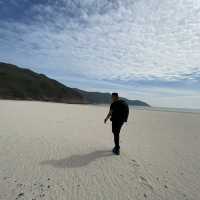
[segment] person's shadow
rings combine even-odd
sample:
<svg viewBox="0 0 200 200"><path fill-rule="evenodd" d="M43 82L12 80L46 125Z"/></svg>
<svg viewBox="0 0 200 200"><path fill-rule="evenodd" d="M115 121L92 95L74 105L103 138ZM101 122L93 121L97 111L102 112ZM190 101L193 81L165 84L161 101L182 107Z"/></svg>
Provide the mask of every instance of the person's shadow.
<svg viewBox="0 0 200 200"><path fill-rule="evenodd" d="M62 159L58 160L49 160L43 161L39 164L44 165L52 165L53 167L60 168L76 168L81 167L87 165L92 162L102 157L106 157L111 156L113 155L111 151L105 150L98 150L100 151L95 151L87 154L77 155L73 155L67 158Z"/></svg>

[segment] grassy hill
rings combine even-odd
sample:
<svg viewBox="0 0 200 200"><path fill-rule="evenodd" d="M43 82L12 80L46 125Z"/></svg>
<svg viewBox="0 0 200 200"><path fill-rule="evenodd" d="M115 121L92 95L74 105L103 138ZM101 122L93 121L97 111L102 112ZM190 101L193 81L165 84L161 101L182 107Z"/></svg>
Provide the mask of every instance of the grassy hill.
<svg viewBox="0 0 200 200"><path fill-rule="evenodd" d="M44 75L36 73L28 69L21 68L14 65L0 62L0 99L6 99L29 100L49 101L54 102L72 103L89 104L110 104L111 94L107 93L93 92L89 92L74 88L71 88L64 85L55 80L51 79ZM137 100L131 100L125 99L130 105L143 106L150 106L144 102Z"/></svg>
<svg viewBox="0 0 200 200"><path fill-rule="evenodd" d="M42 74L39 74L27 69L20 68L14 65L2 63L0 63L0 98L5 99L11 99L32 100L51 101L55 102L78 103L83 103L84 99L82 95L78 92L60 83L55 80L49 78Z"/></svg>
<svg viewBox="0 0 200 200"><path fill-rule="evenodd" d="M109 93L93 92L89 92L78 89L75 88L75 90L81 93L84 97L86 101L87 102L93 104L91 103L100 104L109 104L111 99L111 94ZM146 103L142 101L138 100L131 100L121 97L121 99L125 100L129 105L140 106L148 106L148 107L150 106Z"/></svg>

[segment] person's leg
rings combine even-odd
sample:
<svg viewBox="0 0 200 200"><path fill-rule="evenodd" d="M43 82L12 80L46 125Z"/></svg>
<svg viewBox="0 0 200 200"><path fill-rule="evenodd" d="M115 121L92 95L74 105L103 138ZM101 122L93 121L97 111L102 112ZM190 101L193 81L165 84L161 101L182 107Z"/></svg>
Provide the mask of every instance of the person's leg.
<svg viewBox="0 0 200 200"><path fill-rule="evenodd" d="M115 149L118 150L120 149L119 142L119 131L117 131L114 133L114 137Z"/></svg>
<svg viewBox="0 0 200 200"><path fill-rule="evenodd" d="M117 150L116 149L116 123L114 122L112 122L112 132L114 137L114 141L115 147L114 145L113 151Z"/></svg>
<svg viewBox="0 0 200 200"><path fill-rule="evenodd" d="M119 143L120 135L120 131L123 124L124 123L115 122L113 123L112 124L112 131L114 136L114 140L115 146L114 151L119 151L120 147Z"/></svg>

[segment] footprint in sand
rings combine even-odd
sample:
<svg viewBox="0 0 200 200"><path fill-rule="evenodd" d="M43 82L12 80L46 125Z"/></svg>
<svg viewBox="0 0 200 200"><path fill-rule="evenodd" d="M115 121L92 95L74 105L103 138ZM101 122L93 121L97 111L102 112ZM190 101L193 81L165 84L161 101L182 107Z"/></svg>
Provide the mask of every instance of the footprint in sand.
<svg viewBox="0 0 200 200"><path fill-rule="evenodd" d="M151 190L153 191L153 186L152 188L151 184L149 184L148 180L142 176L141 175L139 180L141 184L147 187Z"/></svg>
<svg viewBox="0 0 200 200"><path fill-rule="evenodd" d="M132 163L131 163L133 166L138 167L140 166L137 162L136 160L132 160Z"/></svg>

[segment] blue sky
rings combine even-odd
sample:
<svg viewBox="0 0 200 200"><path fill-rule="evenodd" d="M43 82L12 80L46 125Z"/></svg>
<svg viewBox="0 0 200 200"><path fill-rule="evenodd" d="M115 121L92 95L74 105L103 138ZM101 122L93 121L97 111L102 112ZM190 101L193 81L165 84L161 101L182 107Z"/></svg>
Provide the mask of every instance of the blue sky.
<svg viewBox="0 0 200 200"><path fill-rule="evenodd" d="M154 106L200 108L200 1L196 0L75 0L0 0L0 61L12 63L24 67L30 68L38 72L44 73L70 86L92 91L103 91L108 92L117 91L122 95L132 99L141 99Z"/></svg>

